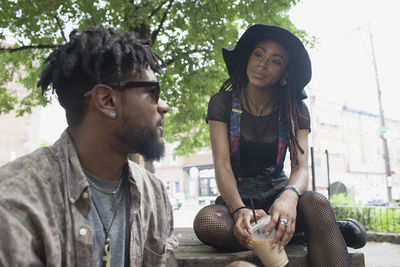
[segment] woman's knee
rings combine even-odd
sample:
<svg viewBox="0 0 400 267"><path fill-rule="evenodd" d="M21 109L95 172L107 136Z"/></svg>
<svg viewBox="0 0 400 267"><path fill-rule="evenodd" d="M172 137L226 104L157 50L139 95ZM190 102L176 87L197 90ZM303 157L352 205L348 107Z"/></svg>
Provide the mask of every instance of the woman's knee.
<svg viewBox="0 0 400 267"><path fill-rule="evenodd" d="M201 209L196 215L193 224L195 230L201 228L208 227L211 225L214 227L219 226L217 225L226 226L231 224L233 225L234 223L229 210L225 205L210 205Z"/></svg>
<svg viewBox="0 0 400 267"><path fill-rule="evenodd" d="M318 210L323 209L327 209L325 208L331 209L331 206L328 199L322 194L317 192L311 191L308 191L304 192L299 200L299 204L301 209L307 208L310 209L318 211Z"/></svg>
<svg viewBox="0 0 400 267"><path fill-rule="evenodd" d="M201 209L195 217L193 225L196 236L204 243L215 247L224 249L241 250L245 249L239 244L233 234L234 222L229 210L226 206L222 205L211 205Z"/></svg>

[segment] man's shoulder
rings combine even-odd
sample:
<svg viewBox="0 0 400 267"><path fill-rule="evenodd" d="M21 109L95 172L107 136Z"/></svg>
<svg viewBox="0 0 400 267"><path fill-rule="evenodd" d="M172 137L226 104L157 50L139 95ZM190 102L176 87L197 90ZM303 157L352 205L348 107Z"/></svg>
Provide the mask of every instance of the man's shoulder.
<svg viewBox="0 0 400 267"><path fill-rule="evenodd" d="M147 170L142 166L131 161L129 165L132 172L133 179L139 191L142 198L153 207L156 206L165 208L168 203L169 206L168 195L166 189L162 181L158 178L152 173Z"/></svg>
<svg viewBox="0 0 400 267"><path fill-rule="evenodd" d="M129 161L129 166L132 172L133 177L137 185L142 187L145 186L150 186L158 188L163 185L162 181L158 178L152 173L147 170L142 166L132 161Z"/></svg>
<svg viewBox="0 0 400 267"><path fill-rule="evenodd" d="M54 179L54 170L59 168L58 160L56 155L51 147L43 147L45 148L40 148L31 153L20 157L0 167L0 192L12 190L18 190L19 187L24 187L32 185L36 186L42 183L46 183L48 179Z"/></svg>

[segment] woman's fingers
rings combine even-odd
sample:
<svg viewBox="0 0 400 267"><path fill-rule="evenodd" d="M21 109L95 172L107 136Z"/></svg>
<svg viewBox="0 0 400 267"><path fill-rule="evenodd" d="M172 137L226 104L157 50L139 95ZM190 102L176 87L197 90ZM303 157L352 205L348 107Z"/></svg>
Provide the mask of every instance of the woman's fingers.
<svg viewBox="0 0 400 267"><path fill-rule="evenodd" d="M269 223L266 229L265 234L267 236L276 228L277 222L279 218L279 214L271 214L271 218ZM277 240L279 241L278 238Z"/></svg>
<svg viewBox="0 0 400 267"><path fill-rule="evenodd" d="M286 225L284 230L285 230L282 236L279 246L279 251L282 251L284 247L285 246L289 243L292 238L295 231L295 220L291 220L287 222L288 224ZM284 219L283 222L286 222ZM284 225L283 223L282 225Z"/></svg>
<svg viewBox="0 0 400 267"><path fill-rule="evenodd" d="M272 246L274 247L278 245L279 247L279 251L280 251L289 243L292 238L295 231L295 219L287 219L287 216L283 215L277 215L271 217L271 221L266 230L266 232L271 231L275 228L276 230L275 235L272 242ZM269 229L270 225L272 229L270 231ZM276 224L276 227L272 226Z"/></svg>
<svg viewBox="0 0 400 267"><path fill-rule="evenodd" d="M244 212L240 212L242 213L238 214L234 228L234 234L237 239L241 245L248 248L252 248L251 237L251 228L250 219L252 218L250 213Z"/></svg>
<svg viewBox="0 0 400 267"><path fill-rule="evenodd" d="M277 226L275 236L272 243L273 243L273 247L279 244L283 235L284 234L286 230L286 226L282 223L281 215L277 220Z"/></svg>
<svg viewBox="0 0 400 267"><path fill-rule="evenodd" d="M243 234L240 229L235 227L234 231L234 235L238 241L241 245L247 248L252 249L253 247L251 240L251 237L250 239L248 238L244 235Z"/></svg>

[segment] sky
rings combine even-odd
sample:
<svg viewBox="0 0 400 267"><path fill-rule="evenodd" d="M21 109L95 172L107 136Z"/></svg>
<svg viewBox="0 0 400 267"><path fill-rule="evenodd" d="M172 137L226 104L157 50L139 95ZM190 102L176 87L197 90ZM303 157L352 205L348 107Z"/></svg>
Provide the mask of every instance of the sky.
<svg viewBox="0 0 400 267"><path fill-rule="evenodd" d="M385 118L400 120L400 109L399 105L400 93L399 74L400 50L400 36L397 32L400 25L400 17L397 13L400 9L400 0L303 0L290 11L289 15L294 24L298 27L317 37L318 42L314 48L308 49L311 58L313 69L313 77L308 87L309 92L321 99L340 104L346 104L351 108L365 111L376 114L379 112L377 86L372 60L371 45L368 24L370 25L373 41L380 87L382 94L382 101ZM51 142L56 140L66 127L65 115L63 109L56 103L43 108L41 116L41 139Z"/></svg>
<svg viewBox="0 0 400 267"><path fill-rule="evenodd" d="M345 103L350 107L378 114L379 110L377 87L374 70L370 36L368 28L368 23L371 29L378 72L379 83L382 94L382 100L385 117L400 120L400 108L397 103L400 96L400 84L398 84L400 55L400 36L396 28L400 26L400 17L397 13L400 9L400 0L304 0L290 11L290 17L296 26L305 30L319 39L315 48L309 50L313 68L313 78L309 85L310 89L315 96L337 103Z"/></svg>

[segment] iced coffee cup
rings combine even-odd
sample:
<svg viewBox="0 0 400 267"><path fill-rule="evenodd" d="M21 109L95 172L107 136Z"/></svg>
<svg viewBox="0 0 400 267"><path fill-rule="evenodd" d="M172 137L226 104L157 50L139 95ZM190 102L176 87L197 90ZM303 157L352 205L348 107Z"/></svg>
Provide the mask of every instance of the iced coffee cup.
<svg viewBox="0 0 400 267"><path fill-rule="evenodd" d="M288 263L288 259L286 253L284 249L280 252L278 252L278 245L273 248L271 247L272 243L272 239L274 238L275 234L275 228L268 237L265 234L265 230L268 225L270 221L270 214L257 221L257 224L254 224L252 228L253 233L252 234L252 242L254 246L254 249L258 257L265 267L280 267L284 266Z"/></svg>

